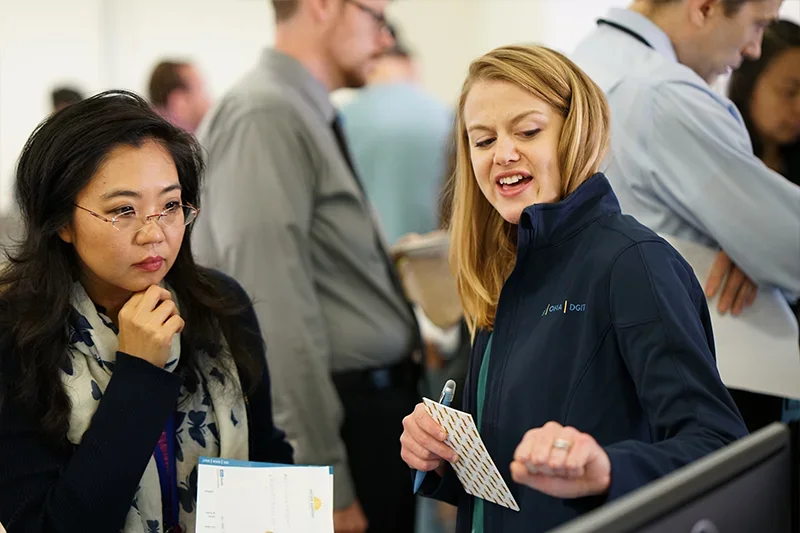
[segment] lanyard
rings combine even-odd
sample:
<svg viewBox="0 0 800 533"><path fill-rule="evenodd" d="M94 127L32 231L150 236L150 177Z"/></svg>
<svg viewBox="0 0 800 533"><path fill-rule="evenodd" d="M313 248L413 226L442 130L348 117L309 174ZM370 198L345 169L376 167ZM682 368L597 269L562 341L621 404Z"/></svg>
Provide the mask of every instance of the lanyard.
<svg viewBox="0 0 800 533"><path fill-rule="evenodd" d="M175 438L174 415L169 417L165 430L165 437L167 445L167 453L169 465L169 470L165 464L163 454L159 445L157 445L154 455L158 471L161 488L162 499L169 507L169 514L165 508L164 517L164 531L175 531L179 523L179 504L177 480L177 467L175 459Z"/></svg>
<svg viewBox="0 0 800 533"><path fill-rule="evenodd" d="M615 22L602 18L597 20L597 25L606 25L611 27L626 34L642 43L646 46L652 49L653 47L645 38L635 31L630 29Z"/></svg>

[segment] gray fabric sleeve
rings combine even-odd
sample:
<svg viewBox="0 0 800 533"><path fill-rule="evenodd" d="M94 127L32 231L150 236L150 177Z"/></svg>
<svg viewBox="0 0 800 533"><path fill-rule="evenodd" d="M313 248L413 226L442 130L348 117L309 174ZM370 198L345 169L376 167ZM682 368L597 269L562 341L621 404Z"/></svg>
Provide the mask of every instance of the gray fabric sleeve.
<svg viewBox="0 0 800 533"><path fill-rule="evenodd" d="M307 141L300 118L284 105L247 112L210 134L208 180L204 193L205 230L194 234L193 244L200 259L230 275L242 284L254 301L254 307L267 344L267 359L273 387L273 406L276 426L284 430L295 451L295 463L330 465L334 467L335 508L340 509L351 504L355 498L345 447L339 434L344 412L330 375L330 351L326 327L316 295L309 238L314 202L314 149Z"/></svg>

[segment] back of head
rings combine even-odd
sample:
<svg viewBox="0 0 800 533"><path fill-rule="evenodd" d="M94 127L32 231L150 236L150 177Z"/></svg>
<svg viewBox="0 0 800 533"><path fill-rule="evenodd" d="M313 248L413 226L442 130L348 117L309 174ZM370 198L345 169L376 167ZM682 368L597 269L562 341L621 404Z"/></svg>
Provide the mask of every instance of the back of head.
<svg viewBox="0 0 800 533"><path fill-rule="evenodd" d="M541 46L506 46L494 50L472 62L463 86L456 117L456 167L450 187L454 187L451 223L451 258L469 328L492 328L500 291L516 260L516 226L506 222L483 195L477 182L471 159L471 149L464 117L465 102L473 86L480 81L498 81L510 83L528 92L549 105L565 119L556 151L561 178L561 199L570 194L582 183L599 170L609 146L610 124L609 108L601 89L578 67L562 54Z"/></svg>
<svg viewBox="0 0 800 533"><path fill-rule="evenodd" d="M401 83L415 82L417 78L416 65L411 51L406 44L401 38L399 32L395 26L391 24L387 24L388 30L392 37L393 43L374 63L368 75L368 84Z"/></svg>
<svg viewBox="0 0 800 533"><path fill-rule="evenodd" d="M299 6L299 0L271 0L275 17L277 23L280 23L290 19L296 12Z"/></svg>
<svg viewBox="0 0 800 533"><path fill-rule="evenodd" d="M148 95L151 102L155 107L162 109L166 108L171 94L176 90L182 89L186 90L187 86L181 75L180 70L190 66L188 62L174 61L162 61L156 65L150 77Z"/></svg>
<svg viewBox="0 0 800 533"><path fill-rule="evenodd" d="M79 102L84 99L83 95L76 89L69 87L58 87L52 91L51 96L52 106L54 111L58 111L72 104Z"/></svg>
<svg viewBox="0 0 800 533"><path fill-rule="evenodd" d="M408 60L412 60L413 58L411 51L402 37L398 28L393 24L387 22L387 28L392 37L393 43L391 47L383 55L401 58Z"/></svg>
<svg viewBox="0 0 800 533"><path fill-rule="evenodd" d="M149 97L151 102L165 117L176 125L190 132L195 132L212 104L208 94L205 81L195 66L188 62L178 61L162 61L154 69L149 82Z"/></svg>

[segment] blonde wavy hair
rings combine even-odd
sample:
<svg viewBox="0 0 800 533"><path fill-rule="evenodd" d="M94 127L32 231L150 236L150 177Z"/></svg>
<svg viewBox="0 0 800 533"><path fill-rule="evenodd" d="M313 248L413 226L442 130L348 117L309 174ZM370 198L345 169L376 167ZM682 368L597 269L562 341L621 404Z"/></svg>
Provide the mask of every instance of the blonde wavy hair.
<svg viewBox="0 0 800 533"><path fill-rule="evenodd" d="M460 96L456 124L456 168L450 180L452 199L452 213L449 227L451 239L450 258L468 327L473 335L477 329L493 329L500 292L516 261L516 226L506 222L484 196L477 183L470 157L470 146L463 115L466 98L477 81L502 81L514 84L547 103L565 118L557 150L559 168L562 179L561 194L562 199L599 170L608 149L610 130L610 111L602 90L576 65L562 54L541 46L525 46L517 45L498 48L472 62Z"/></svg>

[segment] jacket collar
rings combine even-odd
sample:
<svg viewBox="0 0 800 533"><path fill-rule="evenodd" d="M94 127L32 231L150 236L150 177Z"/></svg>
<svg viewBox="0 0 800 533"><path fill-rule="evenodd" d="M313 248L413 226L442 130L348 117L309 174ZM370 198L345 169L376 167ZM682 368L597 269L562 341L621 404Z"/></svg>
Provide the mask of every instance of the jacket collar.
<svg viewBox="0 0 800 533"><path fill-rule="evenodd" d="M629 9L611 8L604 18L628 29L639 35L649 42L653 49L672 61L678 62L677 54L669 37L660 27L643 15Z"/></svg>
<svg viewBox="0 0 800 533"><path fill-rule="evenodd" d="M272 48L268 48L262 53L261 64L267 71L299 93L319 114L325 123L330 124L336 115L336 110L330 99L328 91L324 84L312 75L306 67L296 59L282 52Z"/></svg>
<svg viewBox="0 0 800 533"><path fill-rule="evenodd" d="M560 243L583 229L592 222L609 214L621 212L619 203L606 177L601 173L596 173L563 200L557 203L535 204L524 209L518 227L518 253L530 249L540 249Z"/></svg>

